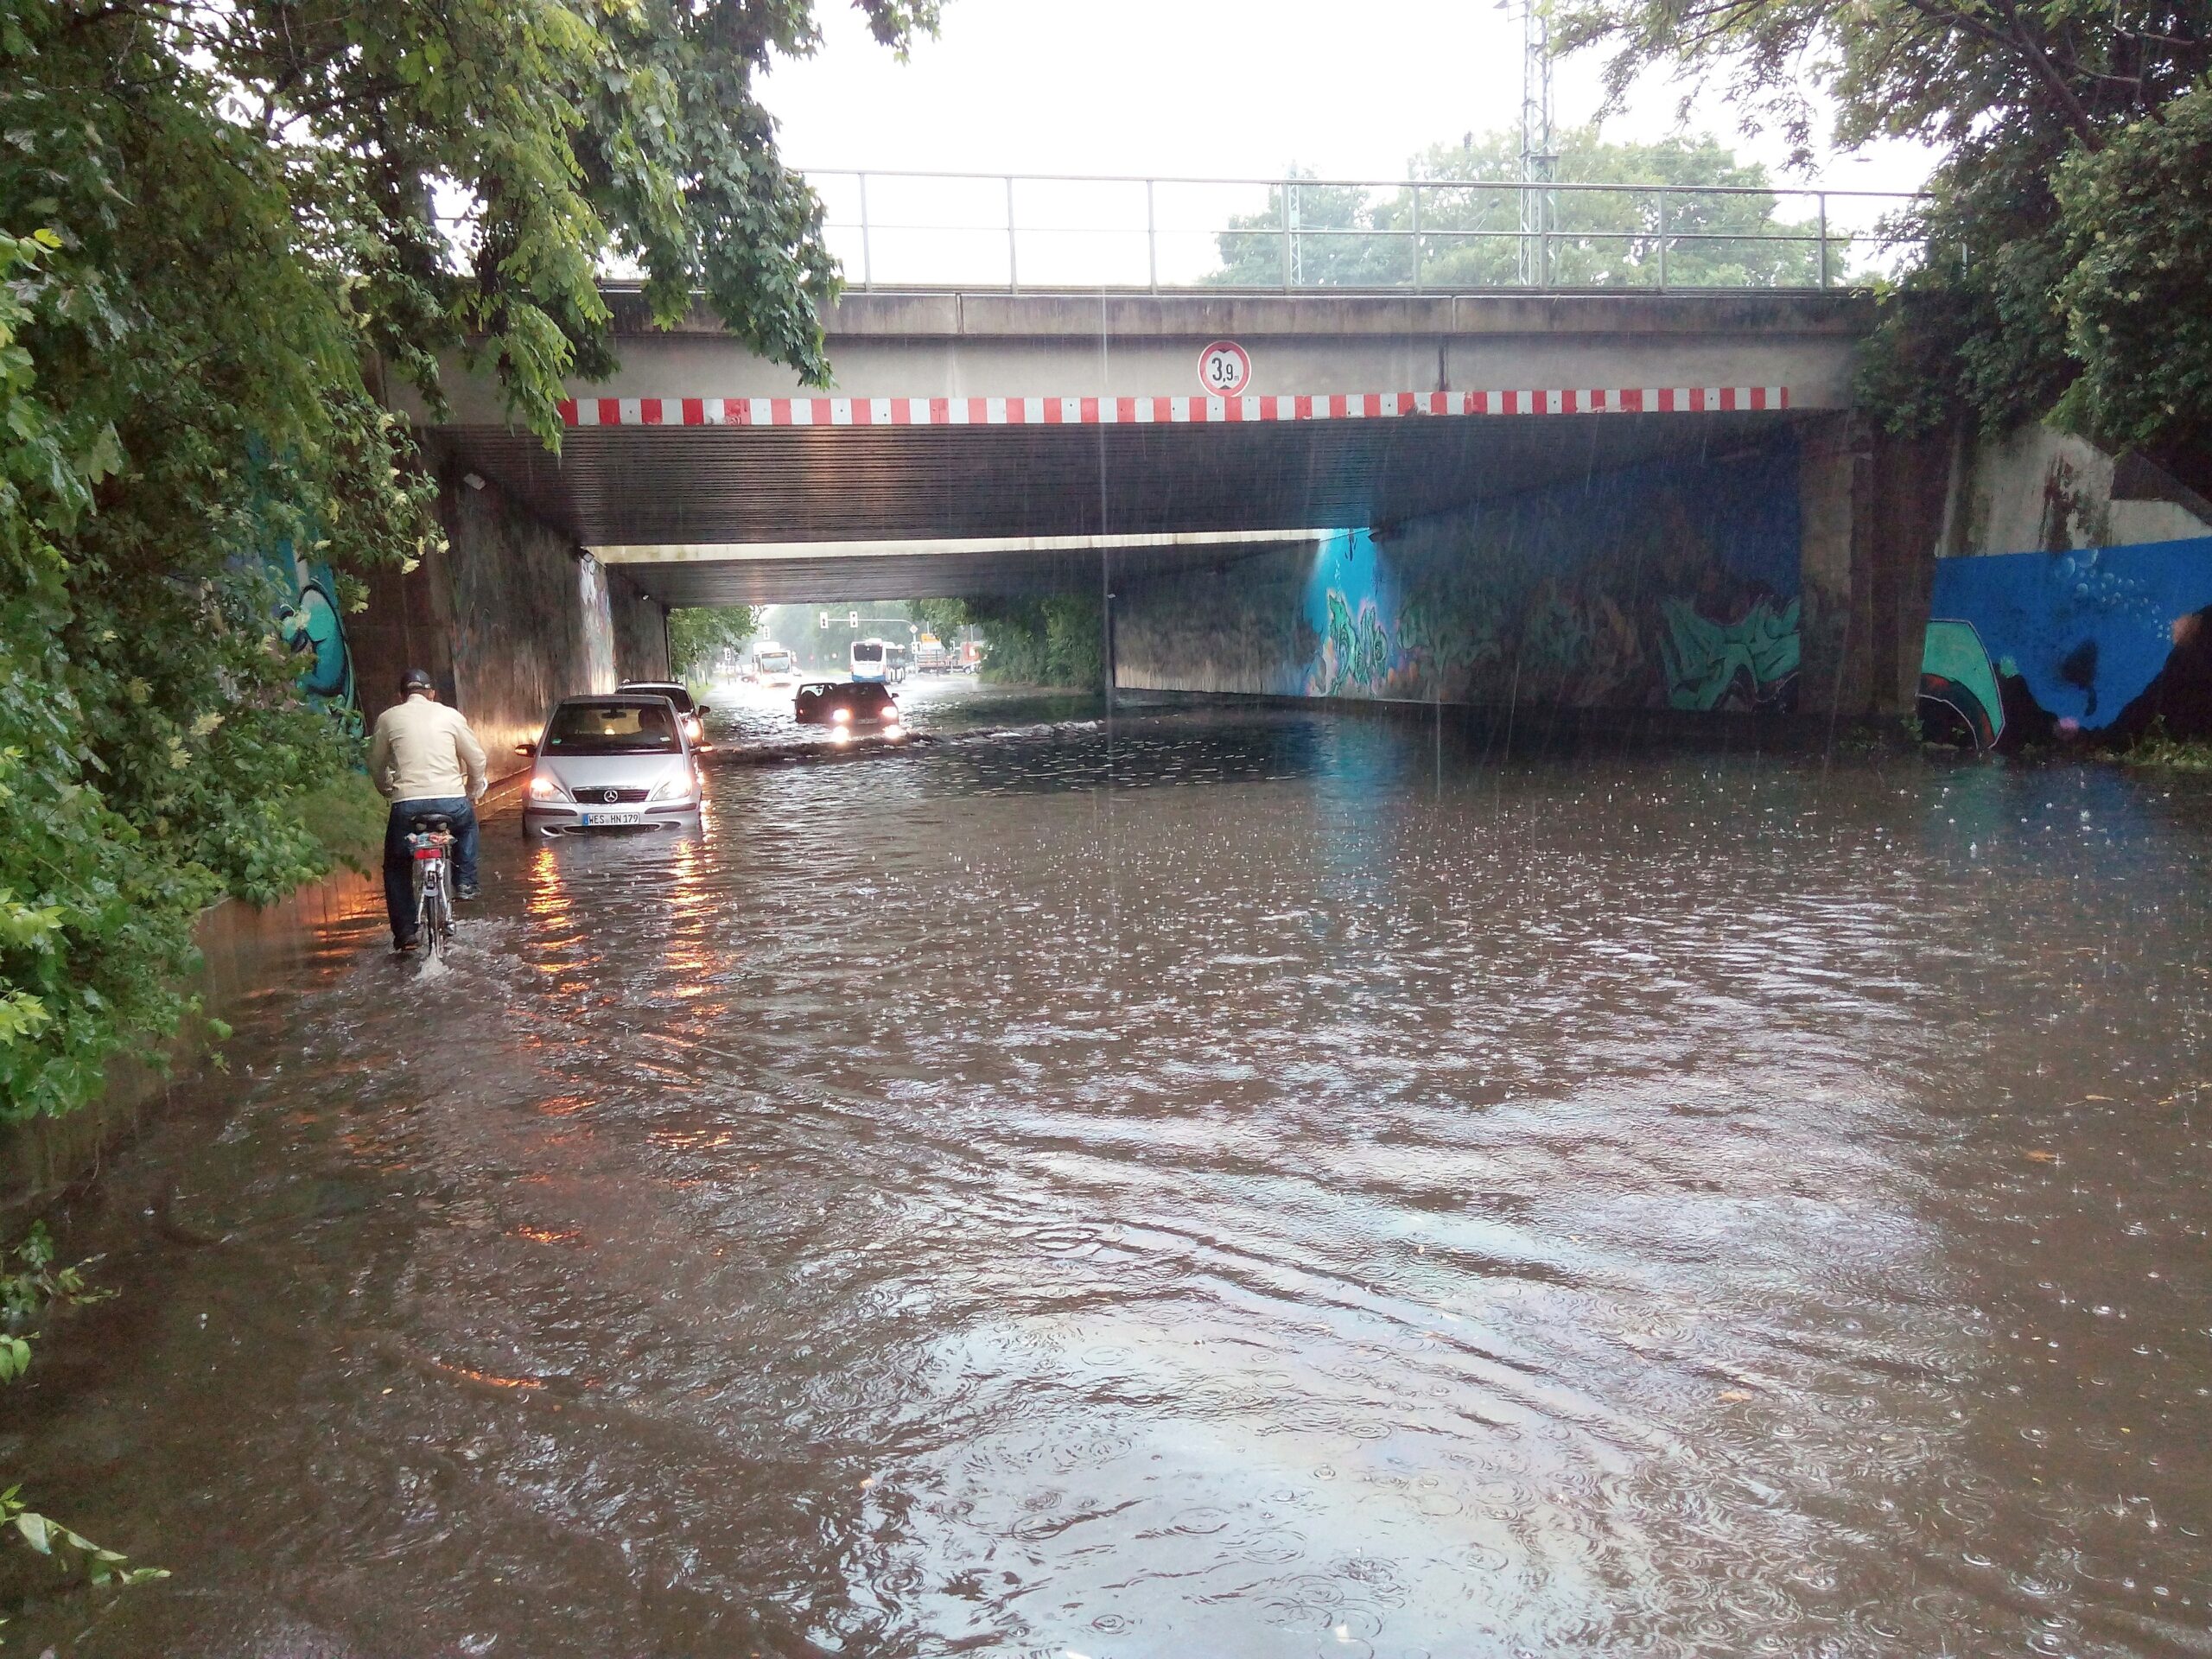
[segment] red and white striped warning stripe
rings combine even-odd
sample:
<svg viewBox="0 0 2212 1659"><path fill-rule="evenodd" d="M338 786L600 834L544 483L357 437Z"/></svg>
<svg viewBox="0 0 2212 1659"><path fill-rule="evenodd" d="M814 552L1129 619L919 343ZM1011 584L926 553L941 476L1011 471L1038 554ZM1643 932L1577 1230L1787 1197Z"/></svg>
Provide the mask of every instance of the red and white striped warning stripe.
<svg viewBox="0 0 2212 1659"><path fill-rule="evenodd" d="M1790 406L1787 387L1678 387L1489 391L1248 397L872 398L835 397L607 397L564 401L559 407L569 427L656 425L817 427L1201 423L1310 421L1405 416L1777 410Z"/></svg>

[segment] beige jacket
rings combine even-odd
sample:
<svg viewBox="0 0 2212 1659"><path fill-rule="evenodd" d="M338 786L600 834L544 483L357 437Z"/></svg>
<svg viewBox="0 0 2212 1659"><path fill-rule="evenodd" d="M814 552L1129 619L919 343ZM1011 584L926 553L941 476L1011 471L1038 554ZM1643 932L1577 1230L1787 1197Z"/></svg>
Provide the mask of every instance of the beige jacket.
<svg viewBox="0 0 2212 1659"><path fill-rule="evenodd" d="M418 693L380 715L374 729L368 764L371 780L387 798L395 801L482 796L486 785L486 755L466 720L456 711Z"/></svg>

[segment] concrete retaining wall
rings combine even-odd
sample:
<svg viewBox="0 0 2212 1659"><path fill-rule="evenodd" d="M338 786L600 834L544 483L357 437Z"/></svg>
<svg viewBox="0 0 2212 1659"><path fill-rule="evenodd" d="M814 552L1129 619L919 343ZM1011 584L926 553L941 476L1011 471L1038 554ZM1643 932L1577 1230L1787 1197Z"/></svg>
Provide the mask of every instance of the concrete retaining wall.
<svg viewBox="0 0 2212 1659"><path fill-rule="evenodd" d="M1895 716L1913 708L1934 558L1952 517L1950 445L1893 441L1852 415L1820 413L1735 454L1647 463L1446 513L1196 570L1122 582L1116 607L1116 683L1132 689L1586 709L1791 712L1828 719Z"/></svg>
<svg viewBox="0 0 2212 1659"><path fill-rule="evenodd" d="M619 681L669 679L673 673L668 649L667 610L644 593L617 569L608 567L607 572L615 668Z"/></svg>
<svg viewBox="0 0 2212 1659"><path fill-rule="evenodd" d="M2078 436L2037 425L1974 447L1966 474L1960 481L1961 509L1951 542L1942 550L1948 556L2064 551L2201 538L2212 534L2212 506L2138 455L2110 455Z"/></svg>
<svg viewBox="0 0 2212 1659"><path fill-rule="evenodd" d="M520 765L513 746L537 736L550 706L562 696L610 689L620 679L666 677L665 612L618 572L604 569L563 533L529 515L493 484L471 485L467 474L452 471L442 478L438 512L449 543L410 574L380 573L371 579L369 609L348 622L363 714L368 722L397 699L398 677L408 666L423 667L439 681L442 696L467 716L493 759L495 777Z"/></svg>
<svg viewBox="0 0 2212 1659"><path fill-rule="evenodd" d="M1212 568L1135 579L1120 586L1116 611L1116 683L1128 688L1583 709L1788 711L1800 700L1800 522L1805 511L1797 435L1787 430L1732 455L1644 463L1432 517L1335 533L1313 543Z"/></svg>

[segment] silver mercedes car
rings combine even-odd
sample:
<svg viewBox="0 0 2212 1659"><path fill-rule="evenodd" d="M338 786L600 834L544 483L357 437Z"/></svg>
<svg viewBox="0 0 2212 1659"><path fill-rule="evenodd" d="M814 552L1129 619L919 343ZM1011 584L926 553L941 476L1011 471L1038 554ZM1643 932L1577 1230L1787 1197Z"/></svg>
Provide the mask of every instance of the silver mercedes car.
<svg viewBox="0 0 2212 1659"><path fill-rule="evenodd" d="M700 824L703 776L678 711L665 696L618 693L565 699L553 709L539 741L518 747L536 758L525 794L523 819L525 836L552 836L596 830L696 830Z"/></svg>

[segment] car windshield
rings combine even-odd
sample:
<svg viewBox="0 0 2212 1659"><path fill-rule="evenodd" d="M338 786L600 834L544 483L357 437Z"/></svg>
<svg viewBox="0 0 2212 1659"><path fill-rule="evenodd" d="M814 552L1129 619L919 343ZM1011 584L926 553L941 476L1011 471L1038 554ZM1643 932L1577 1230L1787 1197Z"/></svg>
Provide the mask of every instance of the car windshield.
<svg viewBox="0 0 2212 1659"><path fill-rule="evenodd" d="M554 714L544 745L547 753L568 754L620 754L673 753L681 750L671 709L659 702L582 702L563 703Z"/></svg>
<svg viewBox="0 0 2212 1659"><path fill-rule="evenodd" d="M687 715L695 712L693 701L687 689L680 684L656 683L631 683L618 688L622 691L669 697L679 712Z"/></svg>

